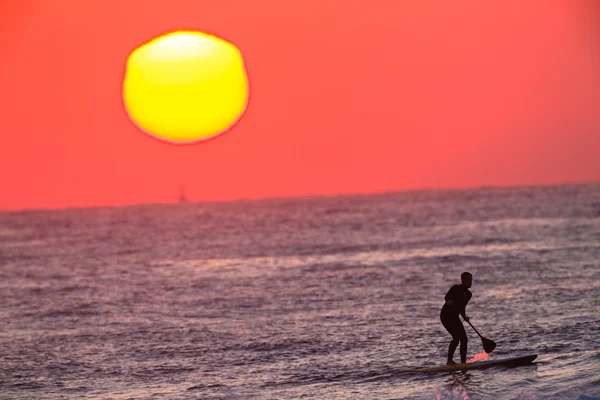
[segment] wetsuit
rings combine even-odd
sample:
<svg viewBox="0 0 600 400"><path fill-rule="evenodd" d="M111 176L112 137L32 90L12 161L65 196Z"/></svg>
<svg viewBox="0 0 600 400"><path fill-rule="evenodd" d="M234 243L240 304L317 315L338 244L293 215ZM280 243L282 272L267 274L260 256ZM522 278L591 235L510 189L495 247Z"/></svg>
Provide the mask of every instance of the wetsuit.
<svg viewBox="0 0 600 400"><path fill-rule="evenodd" d="M453 355L460 341L460 346L461 364L466 362L467 343L468 341L464 327L459 318L459 311L464 317L466 305L472 297L472 293L462 285L455 285L450 288L445 297L446 302L450 300L454 300L454 307L445 303L441 310L440 317L442 324L451 335L452 339L448 351L448 362L452 361Z"/></svg>

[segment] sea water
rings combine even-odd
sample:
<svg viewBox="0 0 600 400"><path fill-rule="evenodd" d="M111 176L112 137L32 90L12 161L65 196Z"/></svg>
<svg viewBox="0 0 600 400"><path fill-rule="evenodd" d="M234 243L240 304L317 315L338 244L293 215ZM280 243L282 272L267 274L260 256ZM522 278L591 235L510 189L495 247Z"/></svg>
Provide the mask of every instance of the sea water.
<svg viewBox="0 0 600 400"><path fill-rule="evenodd" d="M0 399L598 399L600 395L600 184L545 187L497 188L255 200L225 202L9 212L0 213ZM472 299L466 310L478 332L498 344L490 360L538 353L538 359L530 366L435 374L413 374L408 369L445 364L449 336L438 319L444 296L465 270L473 273ZM466 323L470 358L482 351L481 341Z"/></svg>

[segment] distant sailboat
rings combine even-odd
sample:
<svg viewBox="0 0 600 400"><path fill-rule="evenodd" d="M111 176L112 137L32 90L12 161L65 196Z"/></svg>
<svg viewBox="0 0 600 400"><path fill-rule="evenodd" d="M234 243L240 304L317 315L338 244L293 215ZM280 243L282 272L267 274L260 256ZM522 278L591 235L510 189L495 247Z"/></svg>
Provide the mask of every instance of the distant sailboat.
<svg viewBox="0 0 600 400"><path fill-rule="evenodd" d="M179 203L187 203L188 201L185 195L183 187L182 187L180 191Z"/></svg>

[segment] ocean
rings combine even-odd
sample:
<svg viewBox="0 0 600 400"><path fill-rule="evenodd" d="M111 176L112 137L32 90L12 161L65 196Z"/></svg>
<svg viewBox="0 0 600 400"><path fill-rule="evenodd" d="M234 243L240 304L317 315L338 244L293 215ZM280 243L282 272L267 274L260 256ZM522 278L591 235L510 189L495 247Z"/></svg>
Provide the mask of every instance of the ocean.
<svg viewBox="0 0 600 400"><path fill-rule="evenodd" d="M222 202L0 212L0 399L512 399L600 399L600 184L562 186L431 190L379 194L249 200ZM517 368L504 367L448 373L420 374L408 372L416 367L444 365L450 337L438 320L445 294L465 270L473 273L472 299L466 310L478 332L498 343L489 360L538 353L535 363ZM482 354L482 343L473 330L465 323L469 341L468 358Z"/></svg>

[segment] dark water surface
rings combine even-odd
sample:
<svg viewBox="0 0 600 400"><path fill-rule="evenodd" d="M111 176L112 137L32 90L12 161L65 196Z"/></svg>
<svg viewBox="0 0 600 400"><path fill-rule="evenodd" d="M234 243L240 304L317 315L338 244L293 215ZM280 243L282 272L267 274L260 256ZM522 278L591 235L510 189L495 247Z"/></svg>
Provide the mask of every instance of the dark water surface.
<svg viewBox="0 0 600 400"><path fill-rule="evenodd" d="M600 398L600 184L555 187L430 191L321 198L281 199L236 202L0 213L0 399L467 399L583 399ZM444 364L448 336L438 320L444 294L465 269L474 274L473 297L466 311L479 331L499 344L490 359L538 353L538 360L531 366L428 375L406 373L409 368ZM468 324L469 358L482 351L481 343Z"/></svg>

